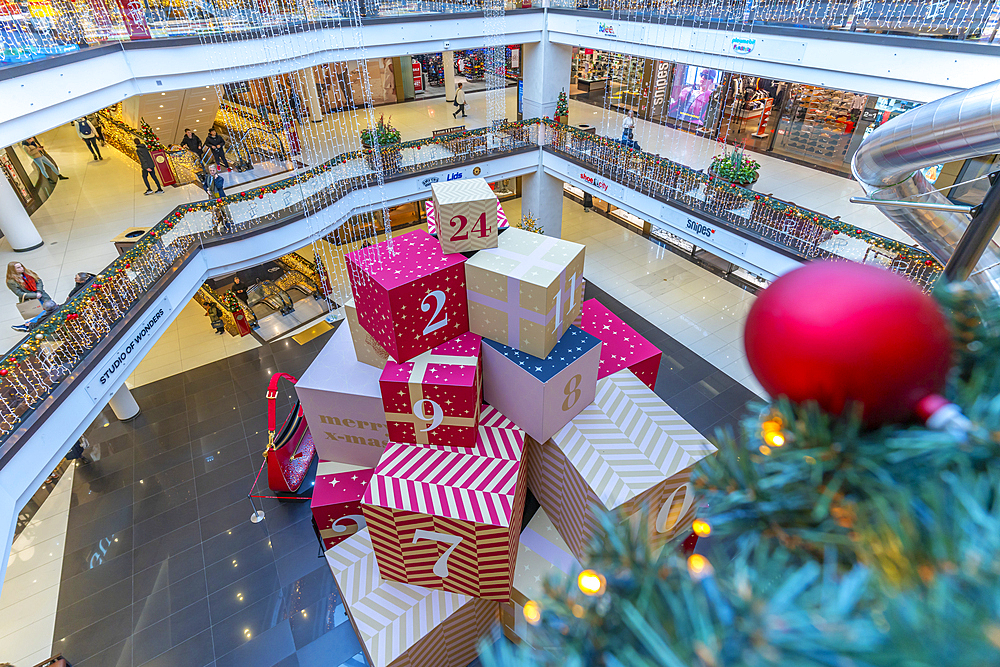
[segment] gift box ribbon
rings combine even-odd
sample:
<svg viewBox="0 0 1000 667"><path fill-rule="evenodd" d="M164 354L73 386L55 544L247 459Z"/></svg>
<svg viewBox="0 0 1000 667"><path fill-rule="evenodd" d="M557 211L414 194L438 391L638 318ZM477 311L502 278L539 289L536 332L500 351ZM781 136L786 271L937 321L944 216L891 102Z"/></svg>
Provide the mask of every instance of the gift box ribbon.
<svg viewBox="0 0 1000 667"><path fill-rule="evenodd" d="M553 315L557 307L561 306L561 299L543 314L521 306L519 298L520 280L530 269L538 267L547 269L560 273L566 270L568 266L540 259L558 243L559 239L545 237L540 245L528 255L512 252L503 248L492 249L488 252L520 262L507 277L507 301L469 290L467 296L467 300L508 314L508 339L506 344L517 348L520 320L524 319L536 324L545 325ZM517 295L517 301L511 305L511 295ZM560 283L560 292L564 290L564 285Z"/></svg>
<svg viewBox="0 0 1000 667"><path fill-rule="evenodd" d="M477 366L479 362L478 355L461 356L453 355L439 355L430 351L418 356L409 362L413 364L407 385L411 407L423 398L423 385L424 377L430 364L436 364L458 366ZM414 427L414 435L417 444L429 444L428 430L418 430L417 425L429 421L412 412L407 413L386 413L387 421L412 423ZM476 419L472 417L460 417L444 415L439 425L451 426L476 427Z"/></svg>

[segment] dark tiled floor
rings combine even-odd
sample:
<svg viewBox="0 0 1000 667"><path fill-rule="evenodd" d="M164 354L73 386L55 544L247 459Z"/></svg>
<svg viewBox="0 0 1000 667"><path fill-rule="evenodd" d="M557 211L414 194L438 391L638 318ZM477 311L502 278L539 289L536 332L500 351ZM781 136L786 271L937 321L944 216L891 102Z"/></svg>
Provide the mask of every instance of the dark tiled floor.
<svg viewBox="0 0 1000 667"><path fill-rule="evenodd" d="M278 370L300 376L330 334L304 345L277 343L156 382L133 391L144 412L134 421L123 425L107 412L87 431L97 461L76 470L53 647L82 667L201 667L225 663L253 667L315 665L315 656L322 655L326 664L364 665L357 639L347 619L313 533L309 504L264 502L268 520L255 526L248 521L252 508L246 498L260 464L266 437L265 387L272 373ZM278 404L287 412L290 393L287 389Z"/></svg>
<svg viewBox="0 0 1000 667"><path fill-rule="evenodd" d="M332 576L319 554L308 505L265 500L266 522L250 524L251 507L246 497L259 466L266 437L265 389L271 374L279 370L299 377L328 339L329 333L303 346L282 341L152 383L132 391L144 411L134 422L122 424L106 411L86 433L99 460L76 470L53 647L79 667L200 667L237 664L241 667L365 665L359 644L338 597ZM709 438L716 427L737 423L746 402L756 396L588 282L587 297L596 297L664 352L656 392ZM285 386L278 405L288 410L291 391Z"/></svg>

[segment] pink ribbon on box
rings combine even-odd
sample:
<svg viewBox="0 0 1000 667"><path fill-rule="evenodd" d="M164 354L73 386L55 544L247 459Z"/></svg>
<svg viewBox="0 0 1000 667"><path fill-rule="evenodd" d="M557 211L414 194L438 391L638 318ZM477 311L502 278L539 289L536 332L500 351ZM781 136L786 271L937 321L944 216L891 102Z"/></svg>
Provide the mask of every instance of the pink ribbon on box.
<svg viewBox="0 0 1000 667"><path fill-rule="evenodd" d="M414 365L410 372L409 380L407 385L411 407L423 399L422 385L428 368L431 363L435 364L465 366L477 366L479 362L478 356L474 355L461 356L457 355L443 355L435 354L430 350L419 355L410 361ZM417 429L417 424L430 421L413 412L407 413L386 413L387 421L405 422L414 424L414 433L417 444L429 444L428 432L434 428L422 430ZM442 407L442 421L437 425L472 427L476 426L476 420L471 417L444 416Z"/></svg>
<svg viewBox="0 0 1000 667"><path fill-rule="evenodd" d="M469 290L466 300L502 311L508 311L508 346L517 347L519 340L518 332L521 318L537 324L545 325L557 308L561 307L561 299L557 299L556 304L543 314L520 306L519 293L520 280L529 269L536 267L546 268L560 273L566 270L566 266L544 260L540 258L555 246L561 240L543 236L541 244L527 256L500 248L491 249L486 251L519 262L511 274L507 276L507 301ZM515 302L510 302L513 294L519 295ZM559 294L563 291L565 285L560 283Z"/></svg>

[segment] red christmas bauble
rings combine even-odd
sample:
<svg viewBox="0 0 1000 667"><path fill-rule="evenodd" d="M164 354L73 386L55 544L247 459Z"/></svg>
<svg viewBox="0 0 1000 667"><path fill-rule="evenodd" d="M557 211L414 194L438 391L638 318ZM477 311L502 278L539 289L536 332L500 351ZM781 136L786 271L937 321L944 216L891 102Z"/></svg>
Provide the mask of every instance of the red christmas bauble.
<svg viewBox="0 0 1000 667"><path fill-rule="evenodd" d="M839 415L850 400L864 404L863 419L870 426L909 420L918 401L943 389L951 363L951 339L947 322L935 301L901 276L879 268L851 263L816 262L785 274L759 294L746 319L744 343L751 370L766 391L774 397L784 395L796 403L815 399L824 410Z"/></svg>

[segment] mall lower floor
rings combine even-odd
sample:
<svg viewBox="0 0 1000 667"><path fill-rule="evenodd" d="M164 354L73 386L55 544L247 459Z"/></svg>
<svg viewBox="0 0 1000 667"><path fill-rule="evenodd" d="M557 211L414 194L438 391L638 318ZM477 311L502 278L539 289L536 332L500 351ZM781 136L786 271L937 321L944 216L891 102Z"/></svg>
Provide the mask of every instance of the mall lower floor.
<svg viewBox="0 0 1000 667"><path fill-rule="evenodd" d="M308 505L263 500L267 520L253 525L247 496L259 469L266 436L266 384L275 371L300 376L329 337L329 332L301 344L290 337L264 344L252 337L215 336L199 305L189 303L128 381L143 413L130 423L118 422L108 408L88 430L90 464L69 467L14 543L0 599L0 660L30 666L60 651L76 666L138 665L200 667L206 665L364 665L364 658L316 539ZM750 374L741 348L742 323L754 295L611 220L567 200L564 207L563 237L586 244L587 296L598 298L664 352L656 392L694 427L713 440L718 429L735 424L751 401L764 394ZM503 203L509 217L519 217L519 199ZM290 389L278 402L287 411Z"/></svg>

